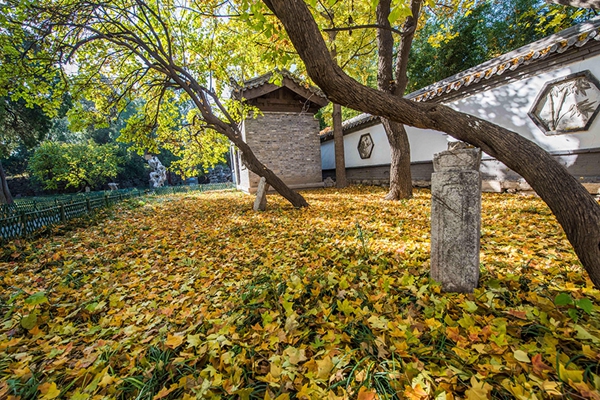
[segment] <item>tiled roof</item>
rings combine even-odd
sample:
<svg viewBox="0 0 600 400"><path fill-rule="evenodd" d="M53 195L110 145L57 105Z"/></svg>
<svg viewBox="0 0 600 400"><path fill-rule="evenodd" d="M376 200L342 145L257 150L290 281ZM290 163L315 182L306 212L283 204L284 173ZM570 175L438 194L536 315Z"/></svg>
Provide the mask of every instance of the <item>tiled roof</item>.
<svg viewBox="0 0 600 400"><path fill-rule="evenodd" d="M370 122L374 122L379 120L379 117L364 113L357 116L347 120L343 122L342 127L343 130L348 130L353 128L359 126L365 125ZM319 135L321 141L325 141L329 140L333 138L333 128L327 127L321 131Z"/></svg>
<svg viewBox="0 0 600 400"><path fill-rule="evenodd" d="M308 90L318 96L325 99L328 97L320 89L314 86L311 86L302 81L299 77L286 70L276 71L276 72L280 73L283 77L292 80L296 84ZM273 71L268 73L260 76L249 80L244 82L241 88L236 89L236 92L252 89L254 89L269 83L269 82L273 76Z"/></svg>
<svg viewBox="0 0 600 400"><path fill-rule="evenodd" d="M543 60L554 54L561 54L573 47L582 47L591 40L600 41L600 17L596 17L588 22L574 26L558 33L527 45L445 79L410 94L406 98L419 102L429 101L446 93L459 90L464 86L467 87L484 79L488 80L497 75L501 75L508 71L514 71L526 65Z"/></svg>
<svg viewBox="0 0 600 400"><path fill-rule="evenodd" d="M572 48L580 48L589 43L600 41L600 17L596 17L585 23L574 26L558 33L527 45L447 78L407 95L406 98L418 102L440 101L446 96L464 91L469 87L485 80L500 76L509 71L515 71L522 67L546 60L551 57L557 56ZM366 113L343 122L343 129L346 131L375 121L379 118ZM321 138L328 141L329 136Z"/></svg>
<svg viewBox="0 0 600 400"><path fill-rule="evenodd" d="M369 114L364 113L360 115L352 118L343 122L343 129L350 129L359 125L362 125L379 119L379 117L373 116Z"/></svg>

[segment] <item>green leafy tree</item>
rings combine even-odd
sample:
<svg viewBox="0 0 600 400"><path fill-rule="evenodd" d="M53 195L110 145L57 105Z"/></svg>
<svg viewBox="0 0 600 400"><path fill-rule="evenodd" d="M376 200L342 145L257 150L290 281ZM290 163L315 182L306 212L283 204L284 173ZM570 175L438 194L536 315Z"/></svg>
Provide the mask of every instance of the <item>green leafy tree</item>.
<svg viewBox="0 0 600 400"><path fill-rule="evenodd" d="M94 188L117 176L120 166L124 160L118 156L118 146L109 144L99 145L91 141L83 144L60 143L47 141L41 144L36 150L29 163L29 169L32 177L39 182L47 189L59 190L69 188L82 189L87 186Z"/></svg>
<svg viewBox="0 0 600 400"><path fill-rule="evenodd" d="M258 48L251 39L233 34L229 18L217 19L214 14L222 11L237 12L235 8L226 6L223 2L214 0L185 4L168 0L120 0L111 2L46 0L35 2L7 0L0 10L5 31L18 38L29 32L35 37L35 52L29 51L26 56L36 60L19 66L24 69L32 64L55 65L60 67L65 84L80 96L93 102L96 110L102 115L114 115L122 112L133 99L139 101L135 115L131 116L122 132L122 139L132 141L140 148L153 153L160 147L179 146L182 155L192 144L207 151L209 160L216 152L212 150L223 142L207 146L211 135L221 134L236 145L242 153L244 162L251 171L266 179L269 184L296 207L308 206L302 196L291 189L258 159L242 138L239 122L249 111L238 102L224 100L229 87L229 77L240 76L240 68L234 67L250 50ZM260 2L253 5L255 11L266 10ZM177 135L184 135L193 140L182 143ZM268 57L269 51L262 51L262 57ZM255 49L253 55L260 54Z"/></svg>
<svg viewBox="0 0 600 400"><path fill-rule="evenodd" d="M542 0L495 0L493 1L479 1L473 8L452 14L436 15L429 9L424 10L425 19L420 32L415 39L411 53L411 61L408 67L409 82L408 91L416 90L515 49L584 21L596 15L593 10L569 7L548 3Z"/></svg>
<svg viewBox="0 0 600 400"><path fill-rule="evenodd" d="M46 63L35 62L29 57L24 57L23 53L38 54L37 49L33 44L31 33L22 29L13 31L0 30L0 190L0 203L11 203L12 199L6 179L6 175L1 162L10 158L10 166L22 172L28 156L33 148L46 138L52 126L52 117L59 115L63 115L70 106L70 100L58 78L56 69ZM0 24L6 21L0 16Z"/></svg>
<svg viewBox="0 0 600 400"><path fill-rule="evenodd" d="M6 174L2 165L2 160L11 157L13 166L17 160L21 161L26 156L30 150L45 138L51 126L51 120L43 111L40 107L36 106L28 107L26 103L23 99L13 100L9 97L5 96L0 98L0 204L8 203L12 203L12 196L8 187L6 178Z"/></svg>
<svg viewBox="0 0 600 400"><path fill-rule="evenodd" d="M362 75L367 71L377 76L377 86L379 90L402 97L412 80L411 90L423 86L424 82L431 83L448 76L449 71L458 72L580 21L591 15L591 11L575 9L565 10L565 6L549 5L539 0L473 1L450 0L437 4L431 1L414 0L406 1L378 0L343 2L333 0L328 2L309 1L316 21L323 32L327 33L329 48L334 37L335 50L344 49L347 54L359 44L348 40L353 32L372 31L371 38L377 33L377 60L373 56L373 43L360 49L369 49L369 56L361 56L361 63L350 59L341 65L345 72L363 82ZM410 146L404 125L381 118L391 148L390 187L386 200L397 200L412 197L412 184L410 164ZM411 51L413 38L417 38L416 51ZM336 141L336 165L340 165L337 148ZM328 25L320 21L329 18Z"/></svg>
<svg viewBox="0 0 600 400"><path fill-rule="evenodd" d="M407 71L411 46L418 29L421 10L425 6L444 14L452 14L470 7L470 3L459 0L449 0L439 4L428 0L395 1L389 0L357 0L349 3L334 0L329 2L309 1L316 20L323 31L328 33L329 46L343 51L347 60L344 64L337 63L350 75L380 90L400 97L404 95L408 81ZM385 199L390 200L406 199L412 197L412 183L410 159L410 146L407 133L403 125L381 118L382 123L385 129L391 152L390 179L390 187ZM343 166L343 150L342 143L341 132L336 132L334 123L334 136L336 151L336 166ZM354 31L362 34L360 41L351 40ZM363 78L365 74L376 76L376 80ZM336 168L336 177L339 181L340 168ZM321 19L328 19L328 25L321 22Z"/></svg>

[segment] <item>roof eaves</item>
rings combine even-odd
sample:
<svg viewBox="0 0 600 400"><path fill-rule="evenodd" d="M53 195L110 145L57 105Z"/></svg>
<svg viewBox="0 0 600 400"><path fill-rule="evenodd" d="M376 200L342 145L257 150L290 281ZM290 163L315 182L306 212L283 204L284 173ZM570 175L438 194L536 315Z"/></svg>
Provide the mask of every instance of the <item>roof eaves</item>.
<svg viewBox="0 0 600 400"><path fill-rule="evenodd" d="M286 70L282 70L278 72L285 78L287 78L294 82L295 84L304 88L308 90L312 93L327 100L327 95L317 87L309 85L304 82L298 77ZM257 88L269 83L273 75L273 72L270 72L263 75L256 77L244 82L242 87L238 90L241 92L248 90Z"/></svg>
<svg viewBox="0 0 600 400"><path fill-rule="evenodd" d="M600 17L596 17L587 22L572 27L558 33L529 44L452 76L409 94L404 98L419 102L426 102L435 100L446 94L463 89L495 76L499 76L509 71L515 71L521 67L542 60L555 53L561 54L573 47L582 47L591 41L600 41ZM348 120L343 123L343 131L357 130L355 128L369 123L378 118L369 114L362 114L357 117Z"/></svg>
<svg viewBox="0 0 600 400"><path fill-rule="evenodd" d="M543 59L555 53L561 54L573 47L582 47L591 40L600 41L600 17L596 17L588 22L574 26L558 33L532 43L466 70L407 95L406 98L419 102L430 101L443 95L480 82L484 79L488 80L495 76L503 74L508 71L515 71L521 67Z"/></svg>

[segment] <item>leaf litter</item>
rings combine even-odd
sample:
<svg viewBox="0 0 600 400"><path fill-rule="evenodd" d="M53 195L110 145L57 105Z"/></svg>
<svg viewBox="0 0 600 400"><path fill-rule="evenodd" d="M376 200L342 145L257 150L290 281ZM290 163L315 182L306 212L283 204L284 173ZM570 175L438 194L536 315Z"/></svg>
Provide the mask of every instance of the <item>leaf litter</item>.
<svg viewBox="0 0 600 400"><path fill-rule="evenodd" d="M17 399L360 399L538 399L554 397L600 399L600 321L598 317L599 292L592 285L549 209L534 196L487 194L483 196L481 283L473 295L442 293L439 286L428 278L430 192L420 189L410 201L383 202L384 189L358 186L342 190L333 189L304 192L312 207L295 210L277 195L270 196L267 212L253 213L249 196L233 192L170 196L146 203L128 201L101 213L92 225L33 240L8 242L0 255L0 398Z"/></svg>

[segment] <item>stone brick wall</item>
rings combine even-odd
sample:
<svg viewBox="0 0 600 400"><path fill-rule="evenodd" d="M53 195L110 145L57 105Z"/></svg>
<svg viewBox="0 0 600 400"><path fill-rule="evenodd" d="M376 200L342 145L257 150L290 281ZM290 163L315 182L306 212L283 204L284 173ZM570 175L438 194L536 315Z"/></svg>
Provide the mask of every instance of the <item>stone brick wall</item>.
<svg viewBox="0 0 600 400"><path fill-rule="evenodd" d="M263 116L257 118L244 120L244 137L260 161L266 165L289 185L293 187L314 187L322 185L320 142L318 135L319 129L319 123L311 113L265 112ZM258 185L259 177L242 167L239 186L244 190L253 192Z"/></svg>

